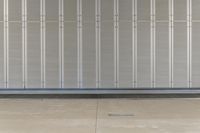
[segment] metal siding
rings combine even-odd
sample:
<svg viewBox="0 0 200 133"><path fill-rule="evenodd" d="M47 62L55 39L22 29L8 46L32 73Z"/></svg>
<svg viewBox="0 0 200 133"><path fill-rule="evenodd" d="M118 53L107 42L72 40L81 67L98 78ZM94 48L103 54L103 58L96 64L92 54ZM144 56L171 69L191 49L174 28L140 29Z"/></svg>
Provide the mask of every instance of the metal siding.
<svg viewBox="0 0 200 133"><path fill-rule="evenodd" d="M199 87L200 85L200 51L199 53L200 49L200 43L199 45L200 39L200 24L198 21L197 23L193 23L192 32L193 33L192 36L193 43L192 44L192 63L193 61L192 68L192 87Z"/></svg>
<svg viewBox="0 0 200 133"><path fill-rule="evenodd" d="M114 12L114 0L101 0L101 20L104 21L112 21L114 16L113 14Z"/></svg>
<svg viewBox="0 0 200 133"><path fill-rule="evenodd" d="M40 23L38 22L29 22L27 25L27 59L27 87L30 88L40 88L41 86L41 52L41 46L40 27Z"/></svg>
<svg viewBox="0 0 200 133"><path fill-rule="evenodd" d="M119 0L119 20L122 21L131 21L132 19L132 2L135 2L132 0Z"/></svg>
<svg viewBox="0 0 200 133"><path fill-rule="evenodd" d="M199 49L200 17L199 13L200 9L200 4L199 0L0 0L0 88L43 88L108 88L150 88L154 87L161 88L167 88L171 87L176 88L199 87L200 72Z"/></svg>
<svg viewBox="0 0 200 133"><path fill-rule="evenodd" d="M119 25L119 87L132 87L132 23L130 22L120 22Z"/></svg>
<svg viewBox="0 0 200 133"><path fill-rule="evenodd" d="M137 37L138 35L137 42L138 42L137 45L138 56L137 61L137 77L138 77L137 81L138 87L146 87L146 88L151 86L151 71L150 64L151 66L150 57L151 53L150 52L150 23L148 22L142 22L137 24L138 27L137 31L138 29Z"/></svg>
<svg viewBox="0 0 200 133"><path fill-rule="evenodd" d="M157 22L156 25L156 87L169 87L169 29L168 31L169 26L168 22Z"/></svg>
<svg viewBox="0 0 200 133"><path fill-rule="evenodd" d="M155 0L156 12L156 20L167 20L168 22L169 18L169 0Z"/></svg>
<svg viewBox="0 0 200 133"><path fill-rule="evenodd" d="M95 58L96 54L95 55L96 50L95 43L95 23L93 22L89 22L91 23L83 23L83 87L86 88L95 88L96 86L96 62Z"/></svg>
<svg viewBox="0 0 200 133"><path fill-rule="evenodd" d="M76 21L77 19L77 0L64 0L64 20L67 21Z"/></svg>
<svg viewBox="0 0 200 133"><path fill-rule="evenodd" d="M83 17L82 15L83 19L83 22L89 22L87 21L92 22L96 21L95 20L95 0L83 0L82 5L82 13Z"/></svg>
<svg viewBox="0 0 200 133"><path fill-rule="evenodd" d="M192 19L195 20L200 20L200 1L198 0L192 0Z"/></svg>
<svg viewBox="0 0 200 133"><path fill-rule="evenodd" d="M21 21L22 15L22 0L8 0L8 9L9 15L8 13L9 19L9 21Z"/></svg>
<svg viewBox="0 0 200 133"><path fill-rule="evenodd" d="M46 15L46 21L58 21L59 15L59 0L45 0L45 7L46 11L45 9Z"/></svg>
<svg viewBox="0 0 200 133"><path fill-rule="evenodd" d="M174 25L174 87L187 87L187 27L186 23L179 22L175 22Z"/></svg>
<svg viewBox="0 0 200 133"><path fill-rule="evenodd" d="M113 22L102 22L101 25L101 58L101 87L106 88L110 88L114 87L114 29Z"/></svg>
<svg viewBox="0 0 200 133"><path fill-rule="evenodd" d="M174 4L174 20L186 20L187 18L187 0L173 0Z"/></svg>
<svg viewBox="0 0 200 133"><path fill-rule="evenodd" d="M59 53L59 41L58 30L59 26L58 23L54 22L48 22L50 23L46 23L46 50L46 63L45 61L46 67L46 72L45 70L46 76L46 87L49 88L58 88L59 86Z"/></svg>
<svg viewBox="0 0 200 133"><path fill-rule="evenodd" d="M4 0L0 0L0 21L3 21L4 17Z"/></svg>
<svg viewBox="0 0 200 133"><path fill-rule="evenodd" d="M41 4L40 6L40 0L27 0L27 17L28 21L39 21L40 19L40 12L41 6L40 8Z"/></svg>
<svg viewBox="0 0 200 133"><path fill-rule="evenodd" d="M4 60L4 25L1 21L0 23L0 87L3 88L4 86L4 73L3 75L4 71L4 62L3 64Z"/></svg>
<svg viewBox="0 0 200 133"><path fill-rule="evenodd" d="M137 19L140 20L150 20L150 6L151 8L150 4L150 0L137 0Z"/></svg>
<svg viewBox="0 0 200 133"><path fill-rule="evenodd" d="M9 70L8 86L11 88L23 88L22 73L22 23L18 22L10 22L9 25L9 36L8 51L9 67L8 72Z"/></svg>
<svg viewBox="0 0 200 133"><path fill-rule="evenodd" d="M64 25L64 52L65 50L64 57L64 82L65 86L63 87L70 88L75 88L79 87L77 85L77 23L71 22L65 22Z"/></svg>

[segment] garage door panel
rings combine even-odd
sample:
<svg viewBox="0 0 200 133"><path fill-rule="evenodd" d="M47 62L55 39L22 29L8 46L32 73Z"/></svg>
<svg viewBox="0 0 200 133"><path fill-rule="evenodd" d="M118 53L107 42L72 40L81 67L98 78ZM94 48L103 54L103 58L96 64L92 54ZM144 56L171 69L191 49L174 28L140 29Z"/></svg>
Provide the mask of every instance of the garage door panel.
<svg viewBox="0 0 200 133"><path fill-rule="evenodd" d="M40 27L40 23L28 23L27 26L27 87L30 88L40 88L41 86L41 46Z"/></svg>
<svg viewBox="0 0 200 133"><path fill-rule="evenodd" d="M156 20L169 20L169 0L155 0L156 3L155 4L156 8L155 6L156 12Z"/></svg>
<svg viewBox="0 0 200 133"><path fill-rule="evenodd" d="M8 13L9 21L21 21L22 15L22 0L8 0L8 9L9 15Z"/></svg>
<svg viewBox="0 0 200 133"><path fill-rule="evenodd" d="M138 38L137 39L137 54L138 52L137 59L137 79L138 77L137 81L138 87L150 87L151 83L150 74L151 76L150 67L150 34L150 23L146 22L147 23L138 23L137 34Z"/></svg>
<svg viewBox="0 0 200 133"><path fill-rule="evenodd" d="M111 22L105 22L101 24L101 87L105 88L109 88L114 87L114 32L113 23Z"/></svg>
<svg viewBox="0 0 200 133"><path fill-rule="evenodd" d="M82 10L83 12L82 13L83 17L82 15L83 19L83 23L84 22L86 21L86 22L90 21L94 22L95 20L95 0L83 0L82 3Z"/></svg>
<svg viewBox="0 0 200 133"><path fill-rule="evenodd" d="M132 2L134 1L130 0L119 0L119 20L121 20L126 21L124 20L129 21L133 20L132 19L132 10L135 10L133 9L132 8Z"/></svg>
<svg viewBox="0 0 200 133"><path fill-rule="evenodd" d="M199 14L200 10L200 1L198 0L192 0L192 19L195 20L200 20L200 12Z"/></svg>
<svg viewBox="0 0 200 133"><path fill-rule="evenodd" d="M58 23L46 23L46 45L45 43L46 51L46 61L45 63L46 67L45 67L46 85L47 88L58 88L60 83L59 78L59 33L58 35L59 28L58 30L59 26Z"/></svg>
<svg viewBox="0 0 200 133"><path fill-rule="evenodd" d="M164 88L169 87L169 29L169 24L167 23L158 23L160 22L156 23L156 53L156 61L155 59L156 65L156 76L155 74L156 80L156 87L160 87Z"/></svg>
<svg viewBox="0 0 200 133"><path fill-rule="evenodd" d="M120 23L119 24L119 87L132 87L132 54L132 23L126 22L122 22Z"/></svg>
<svg viewBox="0 0 200 133"><path fill-rule="evenodd" d="M64 84L66 88L77 88L77 23L71 22L65 22L64 25Z"/></svg>
<svg viewBox="0 0 200 133"><path fill-rule="evenodd" d="M86 88L95 88L96 86L96 54L95 31L95 23L83 23L83 87Z"/></svg>
<svg viewBox="0 0 200 133"><path fill-rule="evenodd" d="M174 20L186 20L187 18L187 0L174 0Z"/></svg>
<svg viewBox="0 0 200 133"><path fill-rule="evenodd" d="M200 66L200 51L199 53L200 47L199 43L200 41L200 23L193 23L192 32L192 43L193 41L192 46L192 86L195 87L199 87L200 85L200 70L199 72Z"/></svg>
<svg viewBox="0 0 200 133"><path fill-rule="evenodd" d="M187 87L187 24L185 23L175 23L174 26L174 87Z"/></svg>
<svg viewBox="0 0 200 133"><path fill-rule="evenodd" d="M27 19L30 21L39 21L40 19L40 8L41 10L40 0L27 0Z"/></svg>
<svg viewBox="0 0 200 133"><path fill-rule="evenodd" d="M22 73L22 24L20 23L9 23L9 52L8 56L9 55L8 59L9 63L9 67L8 72L9 70L8 86L11 88L23 88Z"/></svg>
<svg viewBox="0 0 200 133"><path fill-rule="evenodd" d="M151 8L150 2L152 1L148 0L137 0L137 19L140 20L150 20L150 6Z"/></svg>
<svg viewBox="0 0 200 133"><path fill-rule="evenodd" d="M1 21L0 23L0 88L3 88L4 86L4 26L3 28L4 25Z"/></svg>
<svg viewBox="0 0 200 133"><path fill-rule="evenodd" d="M49 21L55 21L59 19L59 0L45 0L45 7L46 11L45 9L46 16L46 20Z"/></svg>
<svg viewBox="0 0 200 133"><path fill-rule="evenodd" d="M0 0L0 21L3 21L4 15L4 0Z"/></svg>
<svg viewBox="0 0 200 133"><path fill-rule="evenodd" d="M101 17L102 21L112 21L113 20L114 6L114 0L101 0Z"/></svg>
<svg viewBox="0 0 200 133"><path fill-rule="evenodd" d="M77 0L64 0L64 20L67 21L76 21L77 17Z"/></svg>

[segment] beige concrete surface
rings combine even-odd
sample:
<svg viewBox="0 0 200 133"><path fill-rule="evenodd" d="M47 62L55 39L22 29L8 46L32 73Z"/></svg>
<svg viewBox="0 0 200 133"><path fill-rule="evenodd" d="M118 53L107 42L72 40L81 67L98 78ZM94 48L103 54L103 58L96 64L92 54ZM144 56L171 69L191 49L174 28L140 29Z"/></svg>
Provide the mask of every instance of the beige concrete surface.
<svg viewBox="0 0 200 133"><path fill-rule="evenodd" d="M0 133L200 133L200 99L0 99Z"/></svg>

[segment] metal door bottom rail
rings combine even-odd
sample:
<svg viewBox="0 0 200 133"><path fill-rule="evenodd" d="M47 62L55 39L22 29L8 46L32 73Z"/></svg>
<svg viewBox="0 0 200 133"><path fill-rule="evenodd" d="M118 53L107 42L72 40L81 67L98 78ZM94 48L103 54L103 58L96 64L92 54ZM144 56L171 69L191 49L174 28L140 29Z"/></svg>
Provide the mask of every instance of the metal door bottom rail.
<svg viewBox="0 0 200 133"><path fill-rule="evenodd" d="M25 88L27 89L21 88L4 88L0 89L0 94L200 94L200 88L80 88L57 88Z"/></svg>

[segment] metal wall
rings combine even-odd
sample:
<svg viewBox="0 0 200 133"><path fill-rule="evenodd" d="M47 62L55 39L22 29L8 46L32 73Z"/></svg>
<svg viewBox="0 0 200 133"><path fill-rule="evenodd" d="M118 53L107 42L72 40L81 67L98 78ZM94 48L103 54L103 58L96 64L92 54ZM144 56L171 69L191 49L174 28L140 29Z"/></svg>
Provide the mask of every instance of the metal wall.
<svg viewBox="0 0 200 133"><path fill-rule="evenodd" d="M23 88L27 89L36 88L137 88L191 88L200 87L200 0L0 0L0 88L4 89Z"/></svg>

